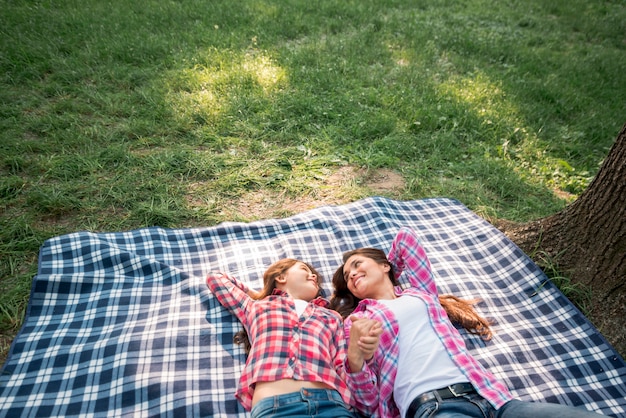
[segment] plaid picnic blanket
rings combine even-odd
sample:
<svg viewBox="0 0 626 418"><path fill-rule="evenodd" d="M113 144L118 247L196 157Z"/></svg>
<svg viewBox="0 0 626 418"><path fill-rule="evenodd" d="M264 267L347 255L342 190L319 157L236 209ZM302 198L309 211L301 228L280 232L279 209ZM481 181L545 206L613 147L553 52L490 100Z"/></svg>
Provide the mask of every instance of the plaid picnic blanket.
<svg viewBox="0 0 626 418"><path fill-rule="evenodd" d="M263 271L272 262L287 256L313 263L326 279L326 292L330 296L330 279L344 251L366 245L387 249L400 226L416 228L429 255L441 292L484 299L479 312L496 320L494 339L486 343L471 335L465 337L474 355L509 386L519 399L570 404L614 416L626 416L626 364L584 316L547 279L537 266L502 233L457 201L445 198L403 201L374 197L341 206L322 207L284 219L271 219L249 223L224 223L213 227L186 229L149 228L117 233L78 232L49 239L43 244L25 321L0 375L0 417L122 416L248 417L233 396L245 357L241 347L233 343L233 335L242 328L236 319L222 308L206 287L205 276L212 270L228 271L260 289Z"/></svg>

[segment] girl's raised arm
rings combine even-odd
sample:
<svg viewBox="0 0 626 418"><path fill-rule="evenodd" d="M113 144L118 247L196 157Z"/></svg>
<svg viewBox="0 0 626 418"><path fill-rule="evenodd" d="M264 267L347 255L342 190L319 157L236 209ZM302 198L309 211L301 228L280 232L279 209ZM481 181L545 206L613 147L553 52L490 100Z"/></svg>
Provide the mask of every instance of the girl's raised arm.
<svg viewBox="0 0 626 418"><path fill-rule="evenodd" d="M230 311L245 325L246 323L246 314L254 300L249 296L252 291L248 286L234 277L224 273L218 272L214 273L209 273L207 277L207 285L212 293L216 296L221 305Z"/></svg>

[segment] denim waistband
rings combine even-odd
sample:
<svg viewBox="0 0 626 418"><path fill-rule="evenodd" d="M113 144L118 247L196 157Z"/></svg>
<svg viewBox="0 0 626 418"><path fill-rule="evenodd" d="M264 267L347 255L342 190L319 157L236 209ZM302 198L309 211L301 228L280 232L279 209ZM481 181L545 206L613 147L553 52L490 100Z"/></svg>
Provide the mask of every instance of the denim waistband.
<svg viewBox="0 0 626 418"><path fill-rule="evenodd" d="M279 395L261 400L260 402L271 399L275 406L279 406L282 404L287 404L295 402L293 401L306 400L321 401L328 400L342 402L344 401L338 391L331 389L314 389L304 388L296 392Z"/></svg>

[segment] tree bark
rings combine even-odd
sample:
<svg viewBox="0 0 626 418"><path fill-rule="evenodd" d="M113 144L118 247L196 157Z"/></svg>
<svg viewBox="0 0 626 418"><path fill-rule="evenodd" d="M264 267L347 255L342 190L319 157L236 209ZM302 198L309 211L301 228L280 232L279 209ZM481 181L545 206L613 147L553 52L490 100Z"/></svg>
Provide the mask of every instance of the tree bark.
<svg viewBox="0 0 626 418"><path fill-rule="evenodd" d="M580 197L555 215L520 225L497 226L529 255L544 254L557 263L561 275L568 277L574 282L591 288L591 304L588 317L622 355L626 356L626 177L626 125L624 125L608 155L594 179Z"/></svg>

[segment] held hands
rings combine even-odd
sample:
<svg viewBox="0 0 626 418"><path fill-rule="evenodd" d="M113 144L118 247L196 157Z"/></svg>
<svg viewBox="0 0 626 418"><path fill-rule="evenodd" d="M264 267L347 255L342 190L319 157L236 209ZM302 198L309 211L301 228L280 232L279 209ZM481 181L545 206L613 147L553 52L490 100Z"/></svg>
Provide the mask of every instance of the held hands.
<svg viewBox="0 0 626 418"><path fill-rule="evenodd" d="M348 347L348 360L351 371L356 372L362 370L364 362L372 358L378 347L380 340L380 336L382 333L382 325L377 320L363 318L359 318L353 315L349 317L352 323L350 330L350 339Z"/></svg>

